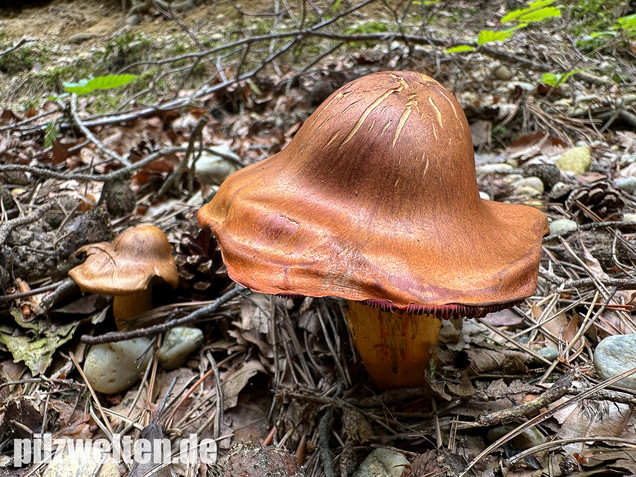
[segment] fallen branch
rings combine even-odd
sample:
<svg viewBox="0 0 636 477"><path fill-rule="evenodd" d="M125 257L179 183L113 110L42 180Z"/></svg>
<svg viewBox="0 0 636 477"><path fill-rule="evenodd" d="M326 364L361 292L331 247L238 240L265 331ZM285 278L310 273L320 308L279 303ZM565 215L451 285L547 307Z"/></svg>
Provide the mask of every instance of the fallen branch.
<svg viewBox="0 0 636 477"><path fill-rule="evenodd" d="M147 336L155 335L166 331L177 326L187 324L207 316L217 311L223 305L246 289L240 285L236 286L218 298L209 305L202 308L181 318L171 320L164 323L136 330L119 332L113 332L98 336L82 335L81 341L88 344L96 344L109 343Z"/></svg>

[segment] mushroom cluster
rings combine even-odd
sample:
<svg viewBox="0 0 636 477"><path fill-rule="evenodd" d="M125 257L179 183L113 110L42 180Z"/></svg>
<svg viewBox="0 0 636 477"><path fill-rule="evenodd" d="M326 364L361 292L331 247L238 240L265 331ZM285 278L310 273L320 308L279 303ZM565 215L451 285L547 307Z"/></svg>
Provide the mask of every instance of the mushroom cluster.
<svg viewBox="0 0 636 477"><path fill-rule="evenodd" d="M199 223L216 235L231 279L261 293L319 297L332 296L348 299L348 324L367 371L378 388L422 385L442 319L480 316L509 306L531 295L536 287L542 236L549 231L546 216L534 208L482 200L478 194L472 143L467 120L455 97L434 80L417 72L377 72L350 82L332 94L305 122L288 146L279 153L232 174L198 214Z"/></svg>

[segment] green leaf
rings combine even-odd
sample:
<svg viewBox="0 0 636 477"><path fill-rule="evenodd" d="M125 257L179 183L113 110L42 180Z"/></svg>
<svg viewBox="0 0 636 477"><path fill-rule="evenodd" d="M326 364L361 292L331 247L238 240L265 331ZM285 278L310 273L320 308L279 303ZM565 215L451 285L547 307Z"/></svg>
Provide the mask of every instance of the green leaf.
<svg viewBox="0 0 636 477"><path fill-rule="evenodd" d="M542 75L542 82L552 87L556 87L564 83L572 76L584 70L582 69L578 69L562 74L558 74L546 73Z"/></svg>
<svg viewBox="0 0 636 477"><path fill-rule="evenodd" d="M636 29L636 13L634 14L622 17L617 20L617 24L621 26L619 27L625 30L632 30Z"/></svg>
<svg viewBox="0 0 636 477"><path fill-rule="evenodd" d="M529 2L529 7L512 11L507 14L501 19L501 24L506 23L510 21L515 20L520 17L531 12L542 8L554 3L555 0L538 0L533 2Z"/></svg>
<svg viewBox="0 0 636 477"><path fill-rule="evenodd" d="M519 17L518 20L519 21L527 23L540 21L544 20L548 18L561 17L561 12L559 8L555 7L547 7L524 14Z"/></svg>
<svg viewBox="0 0 636 477"><path fill-rule="evenodd" d="M452 47L445 50L445 53L449 54L452 53L456 53L474 51L475 47L467 45L457 45L459 46Z"/></svg>
<svg viewBox="0 0 636 477"><path fill-rule="evenodd" d="M492 42L499 41L503 42L513 34L514 29L510 29L506 30L497 32L488 30L483 30L479 32L478 40L477 41L478 45L482 45L486 43Z"/></svg>
<svg viewBox="0 0 636 477"><path fill-rule="evenodd" d="M363 24L353 26L346 29L346 34L364 34L379 33L387 31L390 27L385 23L373 21L370 21Z"/></svg>
<svg viewBox="0 0 636 477"><path fill-rule="evenodd" d="M75 93L79 95L88 94L96 90L104 90L116 88L125 85L137 77L135 75L125 74L123 75L117 75L103 76L91 79L83 79L76 83L64 83L63 85L65 90L70 93Z"/></svg>
<svg viewBox="0 0 636 477"><path fill-rule="evenodd" d="M612 31L600 31L598 32L594 32L590 34L588 38L584 38L583 40L592 39L602 36L608 35L612 36L616 36L618 32Z"/></svg>
<svg viewBox="0 0 636 477"><path fill-rule="evenodd" d="M0 343L5 346L12 355L15 362L23 361L34 376L44 373L51 363L56 350L71 339L76 329L79 325L79 320L54 327L42 323L38 325L38 333L24 331L21 327L17 327L10 333L0 330ZM10 313L18 323L22 321L21 312L17 309L11 309Z"/></svg>
<svg viewBox="0 0 636 477"><path fill-rule="evenodd" d="M54 140L55 141L58 135L58 131L56 125L56 120L52 120L47 123L45 129L45 147L51 147Z"/></svg>

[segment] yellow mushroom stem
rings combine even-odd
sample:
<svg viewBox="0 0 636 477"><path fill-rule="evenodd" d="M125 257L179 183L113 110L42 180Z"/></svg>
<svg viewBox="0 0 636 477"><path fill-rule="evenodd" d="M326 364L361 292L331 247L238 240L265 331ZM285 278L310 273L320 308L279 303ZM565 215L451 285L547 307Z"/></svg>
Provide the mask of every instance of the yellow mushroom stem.
<svg viewBox="0 0 636 477"><path fill-rule="evenodd" d="M135 328L134 323L131 319L153 308L151 287L149 285L147 288L132 294L114 296L113 303L113 315L117 329L122 330Z"/></svg>
<svg viewBox="0 0 636 477"><path fill-rule="evenodd" d="M425 384L427 371L431 359L435 359L435 354L438 342L438 334L441 327L441 320L430 314L411 314L400 311L393 312L385 311L354 301L348 301L347 322L356 347L366 369L374 384L381 389L387 389L401 387L416 387Z"/></svg>

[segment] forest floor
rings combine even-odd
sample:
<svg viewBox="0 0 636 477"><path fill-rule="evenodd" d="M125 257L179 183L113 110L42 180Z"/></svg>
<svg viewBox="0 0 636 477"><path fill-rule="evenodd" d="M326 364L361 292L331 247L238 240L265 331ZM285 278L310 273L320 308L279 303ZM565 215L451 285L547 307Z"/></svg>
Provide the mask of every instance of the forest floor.
<svg viewBox="0 0 636 477"><path fill-rule="evenodd" d="M18 440L33 442L42 434L72 440L168 438L176 450L185 435L215 440L218 456L169 466L176 475L322 475L453 476L559 476L636 475L636 389L635 320L636 288L636 22L633 7L621 1L549 2L531 7L521 2L309 1L200 2L183 10L123 5L116 1L56 0L0 8L0 431L0 476L56 475L49 462L17 462ZM537 289L533 295L510 308L455 325L444 321L436 353L421 387L383 391L375 388L361 363L346 322L346 303L339 298L276 297L243 290L229 280L216 239L198 228L196 214L228 174L284 150L310 114L336 89L363 75L386 70L413 70L432 76L456 96L468 119L475 151L477 184L483 199L530 206L547 214L551 231L544 237ZM151 308L114 321L113 297L81 291L68 273L83 262L89 244L107 242L141 224L152 224L165 232L178 268L178 284L154 286ZM89 356L99 343L128 342L105 368L132 375L129 385L115 391L96 392ZM522 8L559 10L542 20L501 24L503 16ZM153 466L117 462L111 474L141 477ZM380 448L394 461L361 474L361 463ZM176 365L165 358L167 347L193 343ZM106 89L100 77L130 75L126 84ZM477 45L486 30L510 37ZM143 367L125 357L140 348ZM466 44L466 52L447 51Z"/></svg>

